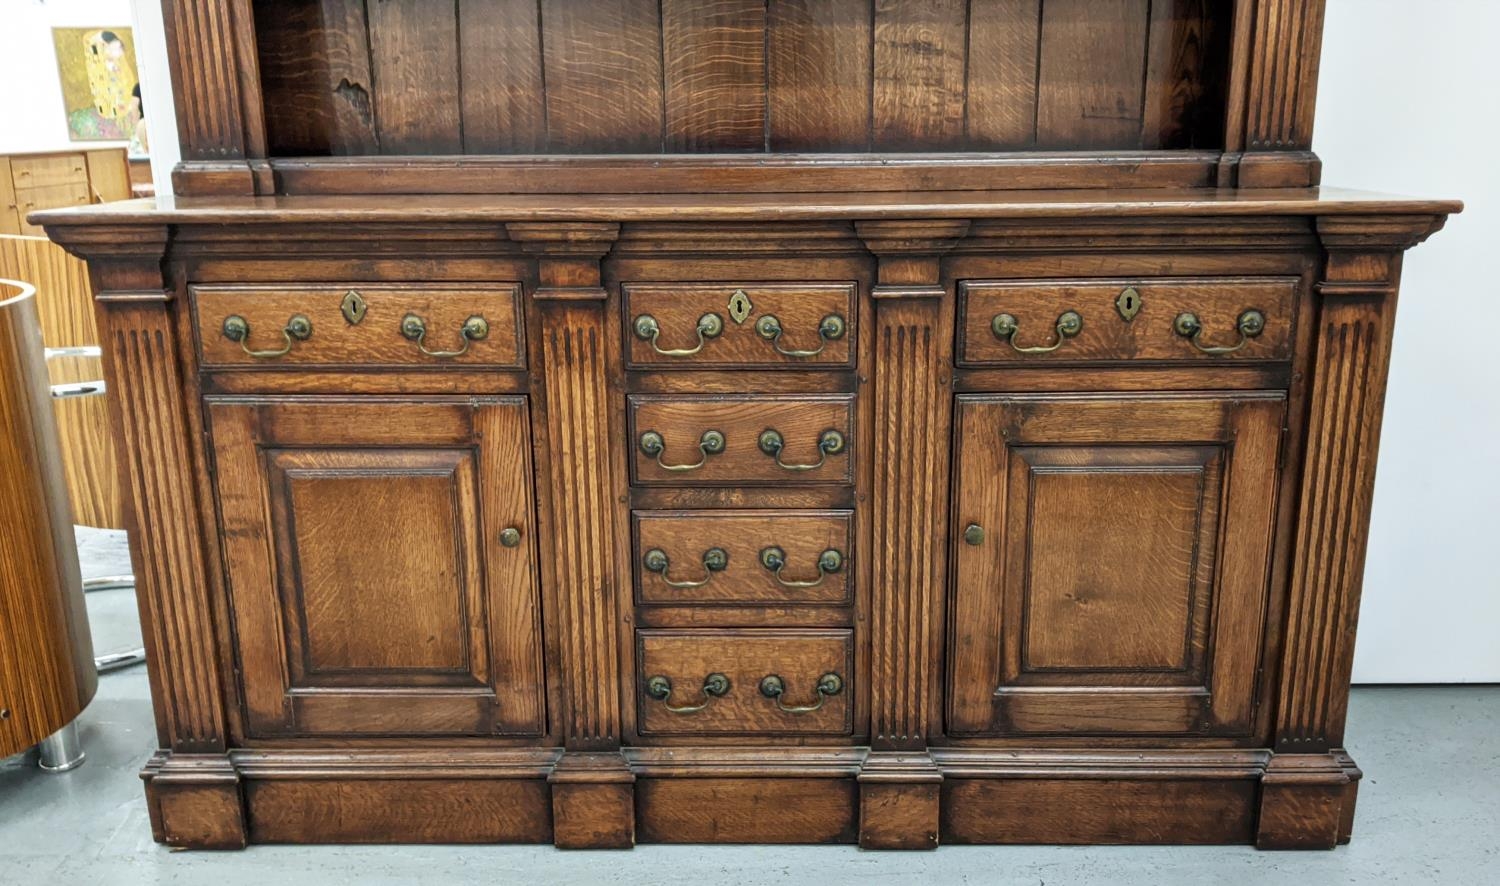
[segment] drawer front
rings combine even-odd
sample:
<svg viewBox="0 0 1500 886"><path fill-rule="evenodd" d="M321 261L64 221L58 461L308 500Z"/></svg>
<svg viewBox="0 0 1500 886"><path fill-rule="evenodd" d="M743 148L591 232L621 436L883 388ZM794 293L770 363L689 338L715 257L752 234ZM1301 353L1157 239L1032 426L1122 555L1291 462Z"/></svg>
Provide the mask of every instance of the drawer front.
<svg viewBox="0 0 1500 886"><path fill-rule="evenodd" d="M852 365L855 325L854 284L626 284L624 288L626 351L631 367L669 368L798 367L816 366L845 367Z"/></svg>
<svg viewBox="0 0 1500 886"><path fill-rule="evenodd" d="M76 206L88 205L92 202L88 185L86 180L74 183L62 183L38 187L24 187L15 189L15 202L22 226L22 233L41 236L45 234L43 229L26 221L26 216L35 211Z"/></svg>
<svg viewBox="0 0 1500 886"><path fill-rule="evenodd" d="M520 286L512 282L487 285L362 285L299 287L192 286L202 364L211 367L393 366L525 368Z"/></svg>
<svg viewBox="0 0 1500 886"><path fill-rule="evenodd" d="M852 395L679 397L642 395L629 397L633 481L641 485L697 485L850 484L853 478L854 436Z"/></svg>
<svg viewBox="0 0 1500 886"><path fill-rule="evenodd" d="M637 631L638 721L640 735L847 735L852 733L853 687L850 680L853 663L852 633L847 630L760 631L644 631Z"/></svg>
<svg viewBox="0 0 1500 886"><path fill-rule="evenodd" d="M639 603L662 605L697 604L781 605L794 604L844 605L850 602L854 580L852 513L848 511L683 511L675 512L637 512L634 516L634 569Z"/></svg>
<svg viewBox="0 0 1500 886"><path fill-rule="evenodd" d="M1167 280L1011 281L968 281L960 284L960 363L973 366L1052 362L1224 360L1283 360L1291 358L1298 279L1294 278L1186 278Z"/></svg>
<svg viewBox="0 0 1500 886"><path fill-rule="evenodd" d="M88 180L86 160L83 154L11 157L12 177L16 189L46 187L75 184L82 186L86 195Z"/></svg>

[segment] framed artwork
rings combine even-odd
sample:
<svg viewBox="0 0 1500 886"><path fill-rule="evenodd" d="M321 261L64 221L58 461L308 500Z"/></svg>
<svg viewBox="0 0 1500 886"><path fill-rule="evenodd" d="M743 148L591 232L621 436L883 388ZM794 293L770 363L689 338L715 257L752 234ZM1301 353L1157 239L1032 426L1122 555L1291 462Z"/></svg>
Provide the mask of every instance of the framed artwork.
<svg viewBox="0 0 1500 886"><path fill-rule="evenodd" d="M70 138L74 141L131 141L131 154L145 154L143 112L132 33L129 27L101 27L97 28L53 28L53 36Z"/></svg>

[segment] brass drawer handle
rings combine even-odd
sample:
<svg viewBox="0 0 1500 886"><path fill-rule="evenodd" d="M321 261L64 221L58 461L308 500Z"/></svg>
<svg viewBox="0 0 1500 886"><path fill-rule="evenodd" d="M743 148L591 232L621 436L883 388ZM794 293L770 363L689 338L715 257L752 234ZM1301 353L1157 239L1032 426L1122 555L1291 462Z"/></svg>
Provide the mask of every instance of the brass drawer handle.
<svg viewBox="0 0 1500 886"><path fill-rule="evenodd" d="M1042 354L1057 351L1068 339L1077 336L1082 329L1083 321L1081 315L1074 311L1068 310L1059 316L1055 325L1057 336L1056 341L1049 345L1023 347L1016 344L1015 339L1019 331L1019 324L1015 317L1006 313L997 314L992 320L991 329L995 336L1007 342L1016 352L1024 354Z"/></svg>
<svg viewBox="0 0 1500 886"><path fill-rule="evenodd" d="M700 580L674 580L667 575L670 565L669 559L666 553L660 549L654 548L645 552L642 562L645 569L659 575L663 583L673 588L688 589L702 587L712 580L714 573L725 570L727 566L728 554L723 548L713 547L705 551L702 557L702 562L707 574Z"/></svg>
<svg viewBox="0 0 1500 886"><path fill-rule="evenodd" d="M646 692L651 698L662 702L665 709L673 714L688 714L700 711L709 706L715 698L720 698L727 694L731 686L729 679L723 673L711 673L705 677L702 689L705 699L700 705L674 706L667 703L672 693L672 684L668 677L659 675L650 677L646 685Z"/></svg>
<svg viewBox="0 0 1500 886"><path fill-rule="evenodd" d="M268 350L253 350L247 345L251 330L248 321L240 315L231 315L224 320L222 327L222 333L225 338L239 344L244 352L250 356L259 359L277 358L289 354L296 342L309 340L313 332L311 322L305 315L297 314L291 317L283 329L284 346L278 349Z"/></svg>
<svg viewBox="0 0 1500 886"><path fill-rule="evenodd" d="M786 554L781 548L773 546L760 551L760 558L762 566L772 572L777 582L785 588L810 588L820 586L829 574L840 572L844 563L844 555L836 549L825 550L817 560L818 574L817 579L805 580L791 580L783 578L781 574L786 565Z"/></svg>
<svg viewBox="0 0 1500 886"><path fill-rule="evenodd" d="M787 357L802 358L817 356L823 352L829 342L843 337L846 331L845 319L837 314L829 314L821 320L818 331L821 342L815 350L790 350L782 348L779 341L784 331L778 318L773 315L762 316L755 325L756 330L760 336L770 342L777 353Z"/></svg>
<svg viewBox="0 0 1500 886"><path fill-rule="evenodd" d="M816 463L808 464L789 464L782 461L780 455L786 445L783 436L776 429L768 429L759 434L758 447L764 454L773 458L778 466L785 470L799 472L815 470L823 466L828 455L843 452L847 444L844 437L838 430L827 430L821 434L818 445L820 456Z"/></svg>
<svg viewBox="0 0 1500 886"><path fill-rule="evenodd" d="M710 339L718 337L723 332L723 320L717 313L706 313L699 318L696 328L698 339L696 346L684 349L664 349L657 343L661 330L658 321L649 314L639 315L634 322L634 332L637 338L648 341L653 349L659 354L672 357L686 357L698 354Z"/></svg>
<svg viewBox="0 0 1500 886"><path fill-rule="evenodd" d="M709 456L722 453L726 445L725 435L716 430L707 430L702 433L698 447L702 455L698 462L691 464L666 464L661 460L665 450L665 442L663 436L655 431L647 431L640 435L639 448L647 456L654 457L658 466L664 470L676 472L692 471L704 467Z"/></svg>
<svg viewBox="0 0 1500 886"><path fill-rule="evenodd" d="M460 349L449 351L431 350L426 347L425 340L428 331L426 321L415 314L407 314L402 320L400 329L403 336L417 345L422 354L431 357L445 359L460 357L467 353L472 342L485 340L489 334L489 325L483 316L470 316L459 330L464 343Z"/></svg>
<svg viewBox="0 0 1500 886"><path fill-rule="evenodd" d="M1198 317L1190 312L1181 313L1174 320L1173 328L1177 335L1189 339L1193 346L1203 353L1210 355L1223 355L1237 352L1246 346L1250 340L1259 336L1265 330L1266 318L1263 312L1253 309L1248 309L1241 313L1235 326L1241 337L1235 345L1221 346L1204 345L1200 339L1203 331L1202 325Z"/></svg>
<svg viewBox="0 0 1500 886"><path fill-rule="evenodd" d="M829 697L839 695L842 691L844 684L842 679L837 673L826 673L819 678L816 688L818 700L815 704L807 706L788 706L782 700L785 690L785 681L778 675L767 675L761 682L759 688L762 695L775 701L777 706L782 712L792 714L802 714L814 712L822 708Z"/></svg>

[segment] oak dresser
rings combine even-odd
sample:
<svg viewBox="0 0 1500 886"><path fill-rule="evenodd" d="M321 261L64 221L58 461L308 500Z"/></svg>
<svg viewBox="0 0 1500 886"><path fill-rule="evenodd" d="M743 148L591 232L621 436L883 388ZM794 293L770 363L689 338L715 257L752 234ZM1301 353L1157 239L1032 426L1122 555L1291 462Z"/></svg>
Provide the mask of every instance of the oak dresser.
<svg viewBox="0 0 1500 886"><path fill-rule="evenodd" d="M1311 136L1323 0L279 0L164 0L183 157L172 198L36 213L51 237L90 262L124 472L160 746L143 773L156 839L194 848L257 842L554 842L561 847L627 847L636 842L854 842L871 849L1000 842L1252 842L1265 848L1330 847L1349 839L1360 770L1344 749L1345 708L1401 256L1461 206L1324 189Z"/></svg>

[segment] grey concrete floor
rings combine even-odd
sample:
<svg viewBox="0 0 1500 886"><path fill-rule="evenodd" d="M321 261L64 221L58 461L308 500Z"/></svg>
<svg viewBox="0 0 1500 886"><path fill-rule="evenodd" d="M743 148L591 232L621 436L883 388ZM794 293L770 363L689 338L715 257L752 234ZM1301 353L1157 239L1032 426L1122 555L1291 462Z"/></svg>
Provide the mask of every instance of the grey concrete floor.
<svg viewBox="0 0 1500 886"><path fill-rule="evenodd" d="M946 847L932 853L864 853L852 847L641 846L630 852L563 852L536 846L255 847L236 853L174 852L152 843L137 771L155 746L148 690L143 668L102 677L98 696L80 720L88 761L72 773L48 776L27 756L0 762L0 884L212 884L216 886L435 883L689 884L852 883L1010 884L1127 883L1173 884L1500 883L1500 687L1357 688L1350 706L1349 748L1364 770L1353 844L1332 852L1264 853L1249 847ZM119 600L89 601L97 636L111 643L128 643L135 628ZM85 575L109 573L109 563L92 550L85 560Z"/></svg>

